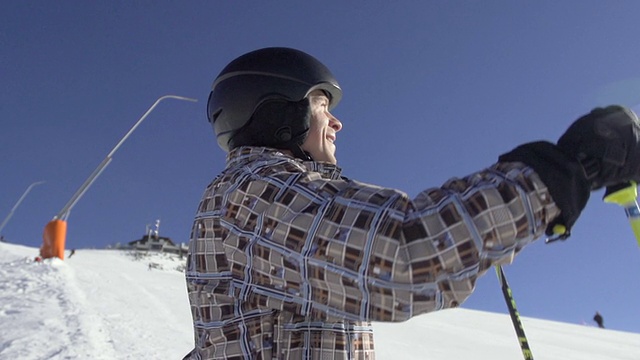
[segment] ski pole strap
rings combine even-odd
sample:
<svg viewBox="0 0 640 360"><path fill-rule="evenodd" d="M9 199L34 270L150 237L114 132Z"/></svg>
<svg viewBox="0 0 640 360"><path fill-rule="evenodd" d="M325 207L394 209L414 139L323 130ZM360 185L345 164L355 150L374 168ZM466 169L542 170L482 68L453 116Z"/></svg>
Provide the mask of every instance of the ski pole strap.
<svg viewBox="0 0 640 360"><path fill-rule="evenodd" d="M637 184L634 182L618 185L620 186L607 187L603 201L607 203L611 203L619 205L623 207L639 246L640 246L640 207L638 204L636 199L638 194L637 189Z"/></svg>
<svg viewBox="0 0 640 360"><path fill-rule="evenodd" d="M503 270L500 265L496 265L495 268L497 276L500 282L504 298L508 308L509 312L519 343L523 356L525 360L533 360L533 356L529 346L519 314L510 288L507 281Z"/></svg>

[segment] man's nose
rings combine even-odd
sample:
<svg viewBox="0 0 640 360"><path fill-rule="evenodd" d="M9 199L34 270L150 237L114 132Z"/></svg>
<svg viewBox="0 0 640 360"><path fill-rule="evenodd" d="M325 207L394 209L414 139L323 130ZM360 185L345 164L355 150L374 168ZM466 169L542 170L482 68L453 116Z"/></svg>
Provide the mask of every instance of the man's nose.
<svg viewBox="0 0 640 360"><path fill-rule="evenodd" d="M337 132L341 130L342 129L342 125L341 121L331 114L332 113L327 112L327 113L329 117L329 126L335 130Z"/></svg>

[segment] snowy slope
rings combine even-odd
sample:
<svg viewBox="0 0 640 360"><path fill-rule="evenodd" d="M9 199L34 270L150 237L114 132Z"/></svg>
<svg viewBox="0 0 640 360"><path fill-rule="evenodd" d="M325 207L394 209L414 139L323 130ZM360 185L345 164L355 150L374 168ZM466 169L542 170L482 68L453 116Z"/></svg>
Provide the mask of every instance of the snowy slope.
<svg viewBox="0 0 640 360"><path fill-rule="evenodd" d="M38 249L0 242L0 359L181 359L191 348L192 338L190 317L181 260L174 257L155 255L135 258L131 253L112 250L78 250L74 256L63 261L49 260L42 263L33 262ZM454 309L421 316L400 324L376 323L377 359L478 359L505 360L522 358L508 315L461 309ZM628 333L528 318L522 319L535 359L583 360L640 359L640 334Z"/></svg>

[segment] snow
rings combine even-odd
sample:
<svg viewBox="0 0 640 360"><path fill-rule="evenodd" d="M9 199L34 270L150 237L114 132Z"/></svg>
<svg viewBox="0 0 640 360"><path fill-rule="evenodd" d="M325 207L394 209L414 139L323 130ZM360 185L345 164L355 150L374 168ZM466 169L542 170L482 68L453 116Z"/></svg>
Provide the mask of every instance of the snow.
<svg viewBox="0 0 640 360"><path fill-rule="evenodd" d="M181 359L192 347L191 321L183 273L183 259L165 254L137 254L125 251L81 249L64 261L53 259L34 262L39 249L0 242L0 359ZM523 359L508 315L477 311L462 308L437 312L420 316L399 324L375 323L377 359L482 359L500 360ZM522 317L522 321L535 359L603 359L640 359L640 334L600 329L595 327Z"/></svg>

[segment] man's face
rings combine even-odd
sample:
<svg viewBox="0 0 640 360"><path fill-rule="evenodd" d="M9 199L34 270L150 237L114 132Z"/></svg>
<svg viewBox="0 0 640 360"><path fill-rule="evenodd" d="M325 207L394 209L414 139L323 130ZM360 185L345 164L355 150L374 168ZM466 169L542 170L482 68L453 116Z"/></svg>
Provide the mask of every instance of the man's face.
<svg viewBox="0 0 640 360"><path fill-rule="evenodd" d="M324 92L320 90L314 90L308 95L311 111L310 127L307 138L302 145L301 148L310 154L314 161L328 162L333 164L337 164L337 160L335 157L335 149L336 133L340 131L342 127L342 123L330 113L328 109L330 101Z"/></svg>

